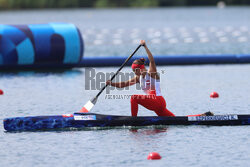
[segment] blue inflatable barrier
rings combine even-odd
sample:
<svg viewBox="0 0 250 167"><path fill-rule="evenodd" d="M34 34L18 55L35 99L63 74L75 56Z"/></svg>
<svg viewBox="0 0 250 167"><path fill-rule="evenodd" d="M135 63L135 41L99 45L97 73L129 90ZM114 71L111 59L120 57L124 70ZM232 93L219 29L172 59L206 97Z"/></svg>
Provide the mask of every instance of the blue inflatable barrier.
<svg viewBox="0 0 250 167"><path fill-rule="evenodd" d="M167 55L165 56L154 56L155 61L157 65L190 65L209 64L235 64L250 63L250 55ZM77 66L80 67L94 67L113 66L119 66L128 58L126 57L84 57L81 61ZM138 59L138 58L134 57L126 64L129 65L136 59Z"/></svg>
<svg viewBox="0 0 250 167"><path fill-rule="evenodd" d="M0 25L0 69L7 69L30 68L44 68L73 67L81 61L83 54L83 42L80 31L73 24L57 23L52 23L50 24L41 24L19 25Z"/></svg>

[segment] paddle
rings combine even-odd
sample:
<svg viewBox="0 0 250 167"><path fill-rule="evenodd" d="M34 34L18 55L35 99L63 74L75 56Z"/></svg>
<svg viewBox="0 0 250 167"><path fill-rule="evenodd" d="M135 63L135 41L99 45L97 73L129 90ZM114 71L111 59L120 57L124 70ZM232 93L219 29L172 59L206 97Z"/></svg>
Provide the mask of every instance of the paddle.
<svg viewBox="0 0 250 167"><path fill-rule="evenodd" d="M100 95L105 89L108 85L106 84L93 99L88 101L80 111L81 112L89 112L93 107L96 103L98 98ZM111 78L110 80L112 81L115 77L121 70L125 65L132 57L142 45L139 45L135 50L125 61L118 70Z"/></svg>

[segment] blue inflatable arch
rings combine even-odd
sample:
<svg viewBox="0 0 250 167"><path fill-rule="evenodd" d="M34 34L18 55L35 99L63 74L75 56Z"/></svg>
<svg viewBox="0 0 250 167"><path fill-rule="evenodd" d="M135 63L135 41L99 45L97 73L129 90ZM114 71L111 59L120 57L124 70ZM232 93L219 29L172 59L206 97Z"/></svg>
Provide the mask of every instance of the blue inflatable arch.
<svg viewBox="0 0 250 167"><path fill-rule="evenodd" d="M21 67L28 68L39 68L56 67L54 68L63 67L72 67L79 63L83 56L83 52L84 46L82 37L80 32L77 27L72 24L56 23L52 23L50 24L42 24L20 25L0 25L0 69L3 68L17 69Z"/></svg>

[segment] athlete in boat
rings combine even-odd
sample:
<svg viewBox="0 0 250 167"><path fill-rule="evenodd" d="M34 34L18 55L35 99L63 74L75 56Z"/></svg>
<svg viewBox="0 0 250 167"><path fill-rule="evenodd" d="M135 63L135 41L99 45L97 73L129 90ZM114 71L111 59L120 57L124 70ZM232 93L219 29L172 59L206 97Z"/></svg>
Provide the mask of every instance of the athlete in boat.
<svg viewBox="0 0 250 167"><path fill-rule="evenodd" d="M155 62L153 56L147 46L144 40L141 40L140 43L145 49L147 53L149 61L149 68L148 70L146 69L144 64L145 60L144 58L138 59L133 62L131 67L134 72L136 76L133 78L127 81L114 83L109 80L107 81L107 85L110 85L116 87L121 88L133 85L137 83L141 85L142 90L147 94L143 95L132 95L131 98L131 112L132 116L137 116L138 112L138 106L139 104L150 110L154 111L158 116L176 116L166 108L166 102L161 93L160 86L160 78L157 72L157 70Z"/></svg>

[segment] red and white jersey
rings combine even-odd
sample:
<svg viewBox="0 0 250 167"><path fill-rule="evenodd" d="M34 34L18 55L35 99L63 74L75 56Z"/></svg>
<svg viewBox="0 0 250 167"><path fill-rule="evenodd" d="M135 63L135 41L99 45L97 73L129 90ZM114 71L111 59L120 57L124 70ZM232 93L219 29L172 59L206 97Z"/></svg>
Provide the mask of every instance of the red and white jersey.
<svg viewBox="0 0 250 167"><path fill-rule="evenodd" d="M157 96L162 96L161 94L160 83L160 79L157 79L150 77L148 73L147 72L144 78L143 77L141 74L140 78L139 83L140 81L140 85L142 89L147 95L154 94Z"/></svg>

